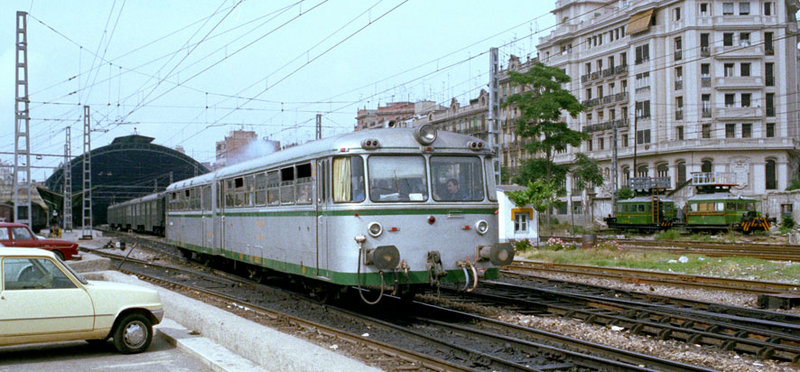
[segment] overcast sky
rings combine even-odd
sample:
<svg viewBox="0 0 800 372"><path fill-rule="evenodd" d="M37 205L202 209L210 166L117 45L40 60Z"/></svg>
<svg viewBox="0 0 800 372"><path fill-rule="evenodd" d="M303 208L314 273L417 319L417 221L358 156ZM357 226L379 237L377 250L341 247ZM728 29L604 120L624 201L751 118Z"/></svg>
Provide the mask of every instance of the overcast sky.
<svg viewBox="0 0 800 372"><path fill-rule="evenodd" d="M104 0L3 0L0 4L0 88L0 112L4 129L0 141L1 151L14 152L14 89L15 11L28 11L29 94L31 102L31 152L46 154L63 154L66 126L72 126L72 155L82 153L83 105L91 106L91 125L102 132L92 132L92 148L108 145L115 137L136 133L156 138L155 143L169 147L183 146L188 154L201 162L214 161L214 145L231 130L242 128L285 143L305 142L315 135L315 114L322 114L324 137L353 130L357 108L374 108L392 101L434 100L446 106L454 96L464 105L488 84L488 48L499 47L501 64L505 64L510 54L534 57L538 37L548 35L554 22L551 12L556 1L377 0L373 1L337 0L286 1L226 0L222 1ZM56 166L62 159L47 157L32 162L34 166ZM52 172L35 168L32 179L41 181ZM5 164L13 163L12 155L0 155Z"/></svg>

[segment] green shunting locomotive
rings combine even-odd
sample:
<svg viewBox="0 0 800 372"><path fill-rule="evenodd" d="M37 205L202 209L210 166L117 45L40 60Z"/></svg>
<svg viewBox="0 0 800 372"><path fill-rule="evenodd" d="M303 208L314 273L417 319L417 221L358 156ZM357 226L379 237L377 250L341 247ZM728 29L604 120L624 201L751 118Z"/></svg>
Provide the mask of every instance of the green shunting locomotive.
<svg viewBox="0 0 800 372"><path fill-rule="evenodd" d="M604 218L609 228L624 230L629 229L643 231L652 231L670 229L677 221L675 202L665 196L665 191L670 185L670 177L631 177L627 187L636 193L636 197L616 201L615 210L615 215Z"/></svg>

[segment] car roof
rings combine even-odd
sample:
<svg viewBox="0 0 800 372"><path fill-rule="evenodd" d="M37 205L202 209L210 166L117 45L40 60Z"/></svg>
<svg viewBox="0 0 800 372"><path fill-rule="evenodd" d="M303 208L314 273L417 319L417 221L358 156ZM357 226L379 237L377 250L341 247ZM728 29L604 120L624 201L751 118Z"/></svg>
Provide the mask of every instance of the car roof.
<svg viewBox="0 0 800 372"><path fill-rule="evenodd" d="M9 222L0 222L0 227L16 227L27 226L27 225L19 223Z"/></svg>
<svg viewBox="0 0 800 372"><path fill-rule="evenodd" d="M43 249L35 248L13 248L7 247L0 250L0 257L25 256L48 257L54 257L54 254L51 252Z"/></svg>

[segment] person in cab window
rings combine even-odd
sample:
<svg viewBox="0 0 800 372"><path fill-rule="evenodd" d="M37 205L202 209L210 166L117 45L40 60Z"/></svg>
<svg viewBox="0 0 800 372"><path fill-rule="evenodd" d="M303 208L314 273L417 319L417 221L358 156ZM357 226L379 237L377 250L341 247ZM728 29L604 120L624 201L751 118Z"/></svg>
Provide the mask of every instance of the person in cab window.
<svg viewBox="0 0 800 372"><path fill-rule="evenodd" d="M458 183L456 179L451 178L446 181L445 187L445 191L443 196L443 200L466 200L467 196L460 188Z"/></svg>

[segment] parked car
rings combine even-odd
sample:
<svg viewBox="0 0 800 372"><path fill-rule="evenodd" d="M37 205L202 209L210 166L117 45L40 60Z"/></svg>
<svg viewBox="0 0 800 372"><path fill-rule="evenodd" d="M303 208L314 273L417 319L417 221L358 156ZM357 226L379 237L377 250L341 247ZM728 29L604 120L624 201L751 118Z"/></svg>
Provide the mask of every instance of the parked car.
<svg viewBox="0 0 800 372"><path fill-rule="evenodd" d="M0 243L7 247L18 247L39 248L51 251L57 255L62 260L80 260L81 256L78 250L78 244L70 241L40 238L31 231L27 225L16 223L12 223L0 222Z"/></svg>
<svg viewBox="0 0 800 372"><path fill-rule="evenodd" d="M0 250L0 346L36 343L81 340L111 340L120 353L138 353L147 349L152 341L153 332L152 325L160 323L163 317L163 309L159 293L152 289L133 285L100 281L87 281L56 257L55 253L40 249L20 248L5 248Z"/></svg>

